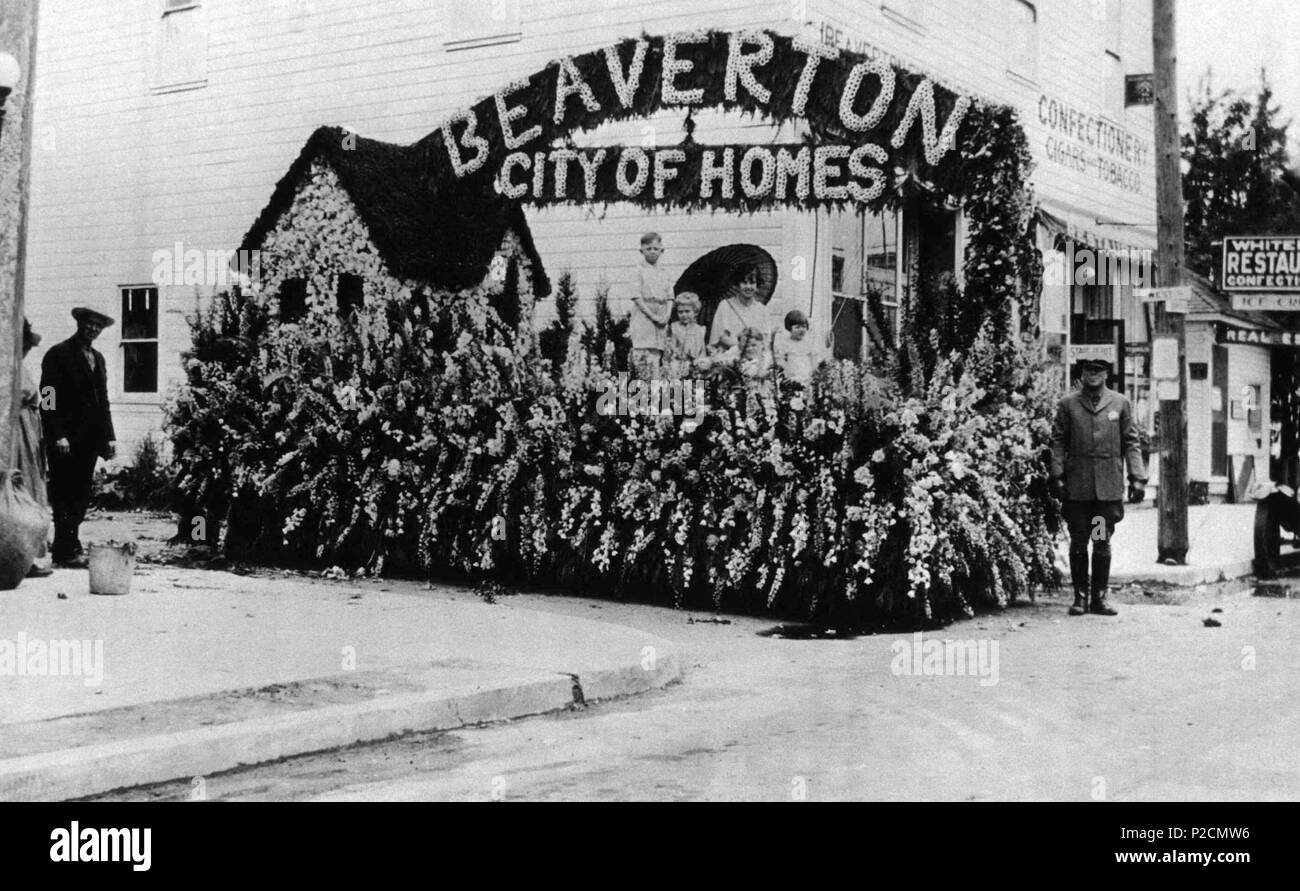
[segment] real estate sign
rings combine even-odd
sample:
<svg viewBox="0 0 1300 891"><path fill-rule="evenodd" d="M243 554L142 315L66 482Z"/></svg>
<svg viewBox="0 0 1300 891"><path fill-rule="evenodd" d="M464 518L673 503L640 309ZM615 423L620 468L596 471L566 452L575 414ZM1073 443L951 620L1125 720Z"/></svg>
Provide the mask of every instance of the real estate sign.
<svg viewBox="0 0 1300 891"><path fill-rule="evenodd" d="M1300 292L1300 236L1262 236L1258 237L1225 237L1223 246L1222 285L1225 291L1273 291Z"/></svg>
<svg viewBox="0 0 1300 891"><path fill-rule="evenodd" d="M1221 323L1219 323L1216 332L1216 342L1220 344L1242 344L1271 347L1300 348L1300 332L1276 331L1252 329Z"/></svg>

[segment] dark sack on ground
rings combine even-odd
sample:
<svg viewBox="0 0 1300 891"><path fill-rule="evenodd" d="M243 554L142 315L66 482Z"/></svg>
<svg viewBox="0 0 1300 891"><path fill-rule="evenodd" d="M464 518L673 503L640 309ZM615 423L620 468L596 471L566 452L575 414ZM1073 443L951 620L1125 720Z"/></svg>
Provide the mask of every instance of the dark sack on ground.
<svg viewBox="0 0 1300 891"><path fill-rule="evenodd" d="M51 515L22 487L22 473L16 470L0 471L0 590L10 590L17 587L30 569L48 533Z"/></svg>

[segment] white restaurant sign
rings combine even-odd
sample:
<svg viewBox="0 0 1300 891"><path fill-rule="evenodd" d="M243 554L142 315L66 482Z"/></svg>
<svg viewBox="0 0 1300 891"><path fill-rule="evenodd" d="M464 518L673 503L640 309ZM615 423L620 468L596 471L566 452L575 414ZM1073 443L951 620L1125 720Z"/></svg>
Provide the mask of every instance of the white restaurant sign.
<svg viewBox="0 0 1300 891"><path fill-rule="evenodd" d="M1225 291L1269 292L1273 291L1300 292L1300 236L1264 236L1260 237L1225 237L1223 245L1223 263L1221 280Z"/></svg>

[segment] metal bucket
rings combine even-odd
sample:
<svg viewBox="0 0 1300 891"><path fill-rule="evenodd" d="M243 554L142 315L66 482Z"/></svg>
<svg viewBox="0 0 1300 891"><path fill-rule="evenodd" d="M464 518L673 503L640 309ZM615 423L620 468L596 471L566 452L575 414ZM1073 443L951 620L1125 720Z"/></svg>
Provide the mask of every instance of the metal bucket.
<svg viewBox="0 0 1300 891"><path fill-rule="evenodd" d="M122 544L94 545L90 547L88 559L90 593L102 595L123 595L129 593L135 564L135 555L136 549L134 543Z"/></svg>

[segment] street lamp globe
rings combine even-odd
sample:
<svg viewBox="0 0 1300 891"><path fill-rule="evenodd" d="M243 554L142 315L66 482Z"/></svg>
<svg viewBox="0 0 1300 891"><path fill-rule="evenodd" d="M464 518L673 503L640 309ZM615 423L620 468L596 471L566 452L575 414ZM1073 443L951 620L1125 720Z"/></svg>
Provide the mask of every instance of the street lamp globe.
<svg viewBox="0 0 1300 891"><path fill-rule="evenodd" d="M8 53L0 52L0 96L5 96L16 86L21 74L21 69L18 60Z"/></svg>

